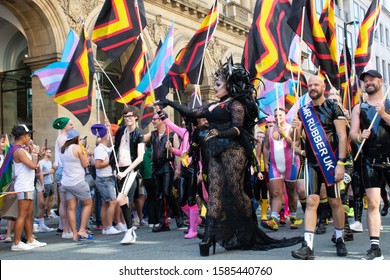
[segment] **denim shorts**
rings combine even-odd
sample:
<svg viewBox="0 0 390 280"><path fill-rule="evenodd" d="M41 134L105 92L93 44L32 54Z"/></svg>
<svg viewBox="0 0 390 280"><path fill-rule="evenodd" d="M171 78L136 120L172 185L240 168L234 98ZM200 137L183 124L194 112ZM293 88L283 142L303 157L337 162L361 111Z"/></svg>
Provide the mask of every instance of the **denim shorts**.
<svg viewBox="0 0 390 280"><path fill-rule="evenodd" d="M72 199L75 198L81 201L88 199L91 199L91 195L89 186L87 182L86 181L82 181L77 184L73 186L67 186L63 185L61 186L62 190L65 190L66 194L66 200Z"/></svg>
<svg viewBox="0 0 390 280"><path fill-rule="evenodd" d="M110 201L115 200L117 195L116 192L115 184L115 180L114 176L110 176L108 177L96 177L95 183L96 187L101 195L102 199L102 200L107 202Z"/></svg>

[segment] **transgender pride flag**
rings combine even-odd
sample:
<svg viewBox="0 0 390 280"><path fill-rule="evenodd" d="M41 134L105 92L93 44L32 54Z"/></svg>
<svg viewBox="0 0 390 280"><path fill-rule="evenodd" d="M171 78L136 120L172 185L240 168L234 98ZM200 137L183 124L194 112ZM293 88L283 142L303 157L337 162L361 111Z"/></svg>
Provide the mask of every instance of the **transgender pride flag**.
<svg viewBox="0 0 390 280"><path fill-rule="evenodd" d="M173 50L173 45L174 37L173 35L174 25L172 22L172 26L169 31L162 45L158 51L155 58L149 67L144 76L136 88L137 91L142 92L150 92L155 89L161 85L163 80L168 72L174 61Z"/></svg>
<svg viewBox="0 0 390 280"><path fill-rule="evenodd" d="M68 66L75 49L79 41L79 39L72 29L70 29L64 47L62 54L61 60L58 62L54 62L43 68L35 71L31 76L37 76L40 80L42 84L45 88L48 95L51 96L55 94L59 86Z"/></svg>

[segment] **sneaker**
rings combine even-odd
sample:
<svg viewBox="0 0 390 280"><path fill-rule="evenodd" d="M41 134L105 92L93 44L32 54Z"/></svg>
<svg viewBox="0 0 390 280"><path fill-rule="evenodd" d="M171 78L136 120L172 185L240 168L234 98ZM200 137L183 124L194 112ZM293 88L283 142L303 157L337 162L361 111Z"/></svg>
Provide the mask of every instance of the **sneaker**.
<svg viewBox="0 0 390 280"><path fill-rule="evenodd" d="M314 250L313 250L308 246L306 241L303 241L302 246L299 250L293 251L291 252L292 256L292 257L303 260L314 260Z"/></svg>
<svg viewBox="0 0 390 280"><path fill-rule="evenodd" d="M154 226L152 230L152 232L157 232L170 231L169 225L157 224L155 225Z"/></svg>
<svg viewBox="0 0 390 280"><path fill-rule="evenodd" d="M134 228L130 228L132 229L128 229L124 237L120 242L122 244L132 244L136 242L136 238L137 236L134 230Z"/></svg>
<svg viewBox="0 0 390 280"><path fill-rule="evenodd" d="M112 226L107 228L106 228L102 230L102 234L105 235L114 235L119 234L122 232L120 231L119 230Z"/></svg>
<svg viewBox="0 0 390 280"><path fill-rule="evenodd" d="M349 225L350 229L354 232L363 232L363 226L361 222L359 221L355 221L355 222Z"/></svg>
<svg viewBox="0 0 390 280"><path fill-rule="evenodd" d="M47 243L43 242L39 242L38 240L34 239L33 242L27 242L26 244L32 247L43 247L47 245Z"/></svg>
<svg viewBox="0 0 390 280"><path fill-rule="evenodd" d="M126 232L127 230L127 226L126 225L122 223L118 223L118 226L117 224L116 229L122 232Z"/></svg>
<svg viewBox="0 0 390 280"><path fill-rule="evenodd" d="M71 232L63 232L62 234L62 238L65 239L73 239L73 233Z"/></svg>
<svg viewBox="0 0 390 280"><path fill-rule="evenodd" d="M30 250L34 249L34 247L27 244L21 241L16 245L14 243L11 247L11 250L14 251L23 251Z"/></svg>
<svg viewBox="0 0 390 280"><path fill-rule="evenodd" d="M278 231L279 224L277 220L273 217L272 216L269 220L265 221L261 221L261 226L264 228L275 231Z"/></svg>
<svg viewBox="0 0 390 280"><path fill-rule="evenodd" d="M367 252L366 256L363 258L361 259L366 260L383 260L384 258L379 247L371 247Z"/></svg>
<svg viewBox="0 0 390 280"><path fill-rule="evenodd" d="M61 235L63 233L63 229L57 228L56 235Z"/></svg>
<svg viewBox="0 0 390 280"><path fill-rule="evenodd" d="M138 219L133 219L133 226L139 227L140 225L140 220Z"/></svg>
<svg viewBox="0 0 390 280"><path fill-rule="evenodd" d="M148 225L148 221L147 223L143 218L140 222L140 225L143 226L147 226Z"/></svg>
<svg viewBox="0 0 390 280"><path fill-rule="evenodd" d="M56 229L50 228L47 226L43 224L44 225L40 225L39 228L39 232L51 232L55 230Z"/></svg>
<svg viewBox="0 0 390 280"><path fill-rule="evenodd" d="M337 256L347 256L348 252L345 245L343 238L339 237L340 238L337 238L336 242L336 246Z"/></svg>
<svg viewBox="0 0 390 280"><path fill-rule="evenodd" d="M281 225L285 225L286 224L286 220L284 210L279 213L280 217L279 222Z"/></svg>
<svg viewBox="0 0 390 280"><path fill-rule="evenodd" d="M302 224L303 220L302 219L298 219L294 216L290 216L290 229L298 229L299 225Z"/></svg>
<svg viewBox="0 0 390 280"><path fill-rule="evenodd" d="M7 237L4 239L4 243L12 243L12 238L11 237Z"/></svg>
<svg viewBox="0 0 390 280"><path fill-rule="evenodd" d="M354 207L353 209L352 207L348 209L348 215L347 213L348 217L354 217Z"/></svg>
<svg viewBox="0 0 390 280"><path fill-rule="evenodd" d="M316 232L314 233L319 234L324 234L326 233L326 229L327 229L325 224L321 222L317 225Z"/></svg>

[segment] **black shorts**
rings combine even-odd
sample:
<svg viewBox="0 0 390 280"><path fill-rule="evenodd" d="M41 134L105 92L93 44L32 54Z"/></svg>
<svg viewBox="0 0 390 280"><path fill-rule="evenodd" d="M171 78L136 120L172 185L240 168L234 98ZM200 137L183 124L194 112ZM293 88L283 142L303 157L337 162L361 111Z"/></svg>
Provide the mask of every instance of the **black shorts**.
<svg viewBox="0 0 390 280"><path fill-rule="evenodd" d="M362 159L362 169L361 176L365 189L372 188L379 188L386 183L390 186L390 157L372 158L367 157L363 156Z"/></svg>
<svg viewBox="0 0 390 280"><path fill-rule="evenodd" d="M306 195L310 195L315 194L320 195L320 191L322 183L323 184L325 184L327 196L330 198L339 198L340 196L340 189L339 184L335 184L330 186L327 186L325 180L319 166L318 166L307 164L306 163L304 171L305 189Z"/></svg>

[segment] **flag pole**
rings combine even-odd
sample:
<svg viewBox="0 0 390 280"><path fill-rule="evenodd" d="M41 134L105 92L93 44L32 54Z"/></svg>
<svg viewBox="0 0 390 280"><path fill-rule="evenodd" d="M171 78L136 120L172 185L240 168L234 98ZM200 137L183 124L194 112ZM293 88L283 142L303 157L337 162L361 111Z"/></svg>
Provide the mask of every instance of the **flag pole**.
<svg viewBox="0 0 390 280"><path fill-rule="evenodd" d="M212 16L211 15L210 17L208 27L206 35L206 38L203 50L203 53L200 64L201 63L197 80L197 85L199 85L201 74L203 70L203 64L204 60L205 52L207 45L208 41L207 41L209 36L210 30L210 25L212 20ZM201 98L197 96L195 98L198 100L199 104L202 104ZM215 6L215 4L219 1L214 1L213 5L211 10L214 10ZM219 15L217 12L217 20L216 24L218 23L218 19ZM194 109L194 104L193 107L192 109ZM212 15L212 13L210 14ZM195 102L194 103L195 105Z"/></svg>
<svg viewBox="0 0 390 280"><path fill-rule="evenodd" d="M359 149L354 159L354 161L356 161L361 151L363 146L365 143L367 139L365 137L360 145ZM378 115L378 112L375 113L377 114L375 114L369 127L368 126L368 130L371 130L374 123ZM385 95L384 95L381 103L384 103L386 99L390 89L390 86L387 90Z"/></svg>
<svg viewBox="0 0 390 280"><path fill-rule="evenodd" d="M128 107L125 101L122 96L119 92L117 88L116 88L114 84L108 75L104 70L97 60L94 58L95 63L99 66L100 69L107 78L111 84L118 95L121 99L123 103L126 106L124 107Z"/></svg>
<svg viewBox="0 0 390 280"><path fill-rule="evenodd" d="M95 75L96 86L99 93L100 98L99 96L98 102L102 101L101 100L101 91L98 79L96 77L96 72ZM120 172L118 164L117 156L115 150L115 149L112 150L114 157L115 161L118 174ZM108 119L105 108L104 103L105 102L101 102L103 111L105 118L105 120L109 120ZM112 128L108 129L109 137L112 145L114 145L111 129Z"/></svg>
<svg viewBox="0 0 390 280"><path fill-rule="evenodd" d="M301 89L300 82L300 78L302 62L301 60L302 54L303 37L305 18L305 6L303 6L302 11L301 27L300 46L300 52L298 64L298 68L297 87L296 91L298 96L300 96L302 95L300 91ZM294 128L293 135L293 144L292 142L293 148L293 165L294 163L295 156L295 152L296 132L297 128ZM297 110L296 110L294 118L295 120L297 117L300 105L299 99L295 101L298 102Z"/></svg>

